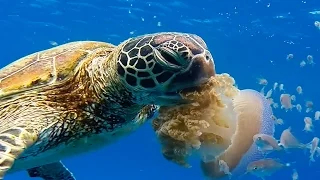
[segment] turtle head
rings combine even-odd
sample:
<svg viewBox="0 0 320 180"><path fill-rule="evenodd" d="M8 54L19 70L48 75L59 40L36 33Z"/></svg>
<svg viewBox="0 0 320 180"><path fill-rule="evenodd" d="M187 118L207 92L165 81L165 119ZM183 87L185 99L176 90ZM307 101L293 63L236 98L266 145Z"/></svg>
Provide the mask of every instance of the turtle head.
<svg viewBox="0 0 320 180"><path fill-rule="evenodd" d="M194 87L206 82L210 77L215 75L214 61L204 41L199 36L192 34L167 32L169 33L165 33L149 34L130 39L122 43L120 46L121 47L117 61L117 71L122 82L135 97L138 104L152 104L167 105L182 102L182 98L179 94L180 91Z"/></svg>

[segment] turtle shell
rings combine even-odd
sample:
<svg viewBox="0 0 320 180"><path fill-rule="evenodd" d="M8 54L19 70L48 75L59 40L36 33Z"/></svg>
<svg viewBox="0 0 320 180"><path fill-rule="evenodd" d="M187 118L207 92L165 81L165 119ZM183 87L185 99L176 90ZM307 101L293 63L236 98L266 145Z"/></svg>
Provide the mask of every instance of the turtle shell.
<svg viewBox="0 0 320 180"><path fill-rule="evenodd" d="M115 47L114 45L102 42L92 41L77 41L58 46L53 48L31 54L15 61L0 70L0 98L12 94L31 89L35 89L50 85L59 84L73 76L76 69L83 62L92 59L87 57L96 50L102 48L111 48L110 51Z"/></svg>

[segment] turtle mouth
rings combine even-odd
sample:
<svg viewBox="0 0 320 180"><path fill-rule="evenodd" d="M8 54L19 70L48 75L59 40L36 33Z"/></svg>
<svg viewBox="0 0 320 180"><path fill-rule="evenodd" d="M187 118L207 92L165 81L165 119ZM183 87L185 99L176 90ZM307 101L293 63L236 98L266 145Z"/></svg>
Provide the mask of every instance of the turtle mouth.
<svg viewBox="0 0 320 180"><path fill-rule="evenodd" d="M181 93L184 94L189 93L197 91L200 91L200 85L196 86L195 86L182 89L179 93L180 95Z"/></svg>
<svg viewBox="0 0 320 180"><path fill-rule="evenodd" d="M190 100L186 100L188 99L184 98L186 94L198 91L200 91L201 86L209 81L209 78L202 78L202 79L189 84L188 85L184 84L178 84L174 87L178 87L171 90L172 91L167 91L163 93L156 95L157 94L152 94L157 96L157 100L156 102L166 106L166 105L171 106L169 105L186 104L194 103Z"/></svg>
<svg viewBox="0 0 320 180"><path fill-rule="evenodd" d="M170 96L171 95L179 95L188 93L192 92L199 91L201 86L209 81L210 78L203 78L191 84L187 85L186 85L182 88L180 88L174 91L169 92L165 93Z"/></svg>
<svg viewBox="0 0 320 180"><path fill-rule="evenodd" d="M193 103L189 100L187 100L183 98L184 95L190 93L198 91L200 91L200 86L206 82L199 84L198 84L191 86L187 87L174 91L170 92L166 92L162 97L164 97L168 99L175 100L173 99L177 100L178 103L176 104L180 104Z"/></svg>
<svg viewBox="0 0 320 180"><path fill-rule="evenodd" d="M175 92L169 92L165 93L165 95L170 96L180 96L182 94L193 92L198 91L200 89L200 85L196 86L193 86L189 87L174 91Z"/></svg>

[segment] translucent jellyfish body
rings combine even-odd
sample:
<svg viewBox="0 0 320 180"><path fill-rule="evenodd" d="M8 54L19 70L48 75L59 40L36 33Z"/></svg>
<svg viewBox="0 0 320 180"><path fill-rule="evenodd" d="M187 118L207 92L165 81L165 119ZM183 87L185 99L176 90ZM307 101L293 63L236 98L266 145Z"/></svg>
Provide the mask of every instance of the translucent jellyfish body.
<svg viewBox="0 0 320 180"><path fill-rule="evenodd" d="M184 98L191 101L193 103L172 107L161 107L159 111L159 115L153 122L153 127L157 134L162 146L162 152L165 158L182 166L189 167L188 159L191 155L198 154L201 160L201 167L204 175L212 179L229 179L230 177L220 170L219 161L223 160L228 165L234 179L245 173L246 168L249 163L255 160L263 158L264 154L256 148L253 142L253 135L261 133L273 136L274 130L274 122L272 119L272 110L267 100L260 93L253 90L240 90L235 87L235 82L233 78L227 74L218 74L211 78L209 82L192 92L181 93Z"/></svg>

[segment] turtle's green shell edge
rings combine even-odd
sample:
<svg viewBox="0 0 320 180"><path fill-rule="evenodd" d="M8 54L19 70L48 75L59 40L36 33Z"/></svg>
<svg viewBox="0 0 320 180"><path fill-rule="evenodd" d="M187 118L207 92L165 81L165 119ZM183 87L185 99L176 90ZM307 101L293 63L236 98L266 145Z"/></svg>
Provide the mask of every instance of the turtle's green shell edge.
<svg viewBox="0 0 320 180"><path fill-rule="evenodd" d="M4 67L0 71L0 98L8 95L24 91L31 89L35 89L40 88L46 86L53 85L61 83L65 80L73 76L76 69L83 61L89 60L88 56L96 49L104 47L105 48L114 48L115 46L111 44L103 42L93 41L75 41L77 42L72 42L55 47L42 51L37 52L26 56L19 59Z"/></svg>

